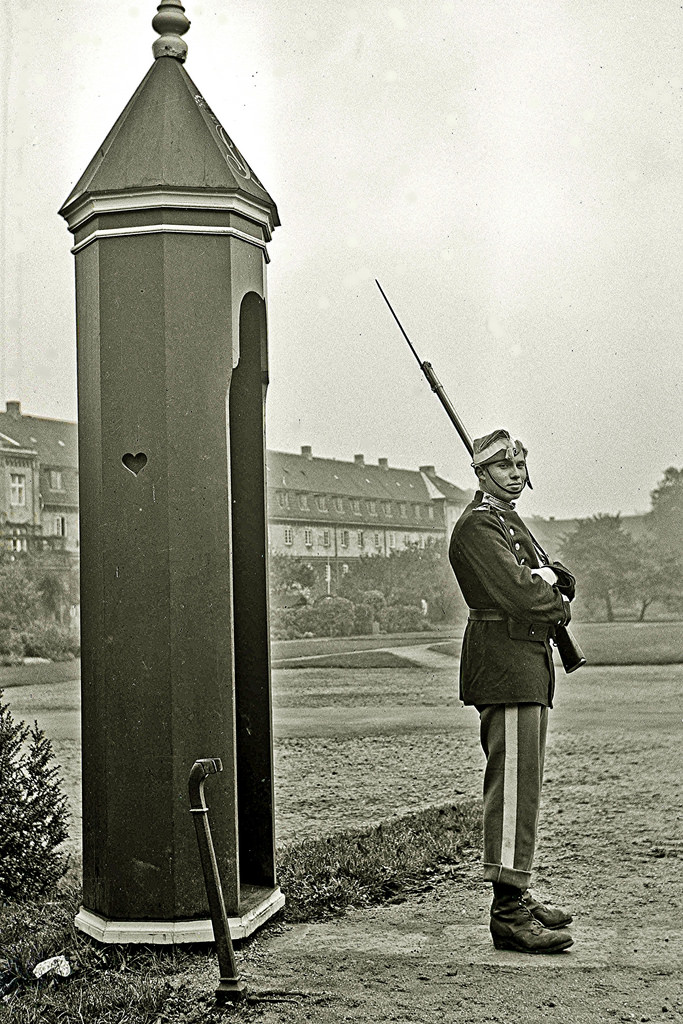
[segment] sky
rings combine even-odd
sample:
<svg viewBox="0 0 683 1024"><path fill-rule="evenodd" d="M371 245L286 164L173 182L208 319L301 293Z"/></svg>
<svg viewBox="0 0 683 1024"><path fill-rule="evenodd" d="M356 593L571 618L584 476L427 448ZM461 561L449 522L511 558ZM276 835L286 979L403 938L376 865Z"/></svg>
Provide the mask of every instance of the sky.
<svg viewBox="0 0 683 1024"><path fill-rule="evenodd" d="M650 493L669 465L683 466L681 326L683 322L683 6L658 0L408 0L392 5L374 0L186 0L188 57L185 68L275 201L282 221L269 245L268 296L270 384L267 405L268 447L289 452L311 444L314 455L352 461L355 454L409 469L428 464L462 488L474 485L468 456L400 334L374 283L378 278L422 359L429 360L472 436L504 426L527 445L534 490L523 497L520 512L560 518L647 511ZM0 0L0 402L19 399L24 412L47 417L77 419L74 289L71 236L57 212L152 62L154 2Z"/></svg>

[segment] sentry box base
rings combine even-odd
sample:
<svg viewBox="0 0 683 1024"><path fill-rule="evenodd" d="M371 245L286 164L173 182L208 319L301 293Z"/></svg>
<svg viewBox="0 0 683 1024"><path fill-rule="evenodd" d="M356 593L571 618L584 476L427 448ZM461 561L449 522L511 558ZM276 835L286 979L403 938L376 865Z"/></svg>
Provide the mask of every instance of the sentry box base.
<svg viewBox="0 0 683 1024"><path fill-rule="evenodd" d="M210 918L172 921L122 921L112 920L81 907L75 919L75 925L79 930L105 944L155 944L162 945L204 943L212 943L214 939L212 924ZM284 907L285 897L278 887L270 889L253 886L241 886L241 904L244 912L239 916L228 916L231 940L235 941L246 938Z"/></svg>

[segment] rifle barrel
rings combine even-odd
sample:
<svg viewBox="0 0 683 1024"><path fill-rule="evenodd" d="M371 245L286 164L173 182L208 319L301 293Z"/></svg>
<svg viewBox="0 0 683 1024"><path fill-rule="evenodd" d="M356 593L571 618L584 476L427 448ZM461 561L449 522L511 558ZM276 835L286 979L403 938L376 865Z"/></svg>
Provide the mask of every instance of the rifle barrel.
<svg viewBox="0 0 683 1024"><path fill-rule="evenodd" d="M470 455L473 456L473 443L465 427L433 370L431 363L421 360L377 279L374 279L401 332L418 362L423 373L427 379L433 392L436 394ZM565 672L570 673L585 664L586 660L581 649L566 626L556 626L556 643ZM539 554L539 560L550 564L550 560L533 536L532 540Z"/></svg>
<svg viewBox="0 0 683 1024"><path fill-rule="evenodd" d="M434 371L431 363L421 360L378 280L374 279L400 330L414 355L433 392L437 395L443 407L457 431L470 456L473 456L473 446L471 438Z"/></svg>

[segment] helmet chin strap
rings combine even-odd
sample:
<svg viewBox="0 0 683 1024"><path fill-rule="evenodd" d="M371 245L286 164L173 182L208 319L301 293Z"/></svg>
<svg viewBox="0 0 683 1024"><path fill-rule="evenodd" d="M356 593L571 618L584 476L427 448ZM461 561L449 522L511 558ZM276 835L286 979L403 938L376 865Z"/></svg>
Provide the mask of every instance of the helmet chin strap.
<svg viewBox="0 0 683 1024"><path fill-rule="evenodd" d="M486 474L488 474L489 478L496 487L508 493L510 493L516 496L521 493L521 491L517 492L515 488L504 487L495 480L490 472L488 465L484 465L483 468ZM527 486L531 487L525 471L525 478L522 490Z"/></svg>

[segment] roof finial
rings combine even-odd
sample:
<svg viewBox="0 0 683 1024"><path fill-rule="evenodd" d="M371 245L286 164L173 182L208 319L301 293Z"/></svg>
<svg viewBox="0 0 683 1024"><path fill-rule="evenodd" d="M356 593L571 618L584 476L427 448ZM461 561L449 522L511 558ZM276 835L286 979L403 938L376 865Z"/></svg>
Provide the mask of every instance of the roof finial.
<svg viewBox="0 0 683 1024"><path fill-rule="evenodd" d="M190 28L190 22L185 15L181 0L161 0L151 25L159 34L160 38L153 43L153 52L155 59L166 56L173 57L184 63L187 54L188 46L180 37Z"/></svg>

